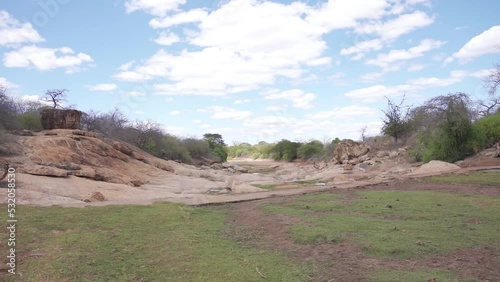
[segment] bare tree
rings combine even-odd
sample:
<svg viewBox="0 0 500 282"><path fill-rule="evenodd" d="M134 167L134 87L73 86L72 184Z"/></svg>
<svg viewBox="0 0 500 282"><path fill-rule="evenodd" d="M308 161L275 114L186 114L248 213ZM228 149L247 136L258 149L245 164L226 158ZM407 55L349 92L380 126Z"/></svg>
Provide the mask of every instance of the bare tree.
<svg viewBox="0 0 500 282"><path fill-rule="evenodd" d="M65 101L66 101L66 92L68 92L68 90L64 89L54 89L50 90L47 90L45 94L45 101L53 103L53 107L54 109L59 108L61 108L61 103Z"/></svg>
<svg viewBox="0 0 500 282"><path fill-rule="evenodd" d="M384 114L382 132L386 135L393 137L396 143L402 137L406 135L409 131L408 113L410 108L409 106L403 106L405 97L404 95L401 101L399 104L397 104L386 97L388 104L388 109L383 111Z"/></svg>
<svg viewBox="0 0 500 282"><path fill-rule="evenodd" d="M489 75L486 79L485 82L487 83L488 89L488 93L491 95L495 95L496 92L498 87L500 84L500 63L498 63L494 65L494 69L491 70Z"/></svg>
<svg viewBox="0 0 500 282"><path fill-rule="evenodd" d="M489 76L484 80L485 86L488 90L489 97L485 100L481 100L477 101L477 106L478 104L477 110L480 116L486 116L500 111L500 97L497 93L498 88L500 84L500 63L494 65L494 68L490 72Z"/></svg>
<svg viewBox="0 0 500 282"><path fill-rule="evenodd" d="M360 140L363 142L365 142L367 138L367 137L366 133L368 128L367 126L364 126L359 130L360 134Z"/></svg>

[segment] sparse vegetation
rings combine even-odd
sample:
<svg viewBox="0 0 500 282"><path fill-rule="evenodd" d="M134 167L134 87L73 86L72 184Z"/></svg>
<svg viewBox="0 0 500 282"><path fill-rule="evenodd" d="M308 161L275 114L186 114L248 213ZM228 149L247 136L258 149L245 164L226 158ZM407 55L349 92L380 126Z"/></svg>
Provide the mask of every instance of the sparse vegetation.
<svg viewBox="0 0 500 282"><path fill-rule="evenodd" d="M46 208L23 206L22 211L18 213L19 221L23 223L23 228L19 232L17 253L20 258L18 268L22 274L22 281L163 281L167 279L175 281L257 281L262 278L256 269L271 281L305 281L306 268L288 260L282 254L246 247L234 242L225 237L224 226L227 216L223 211L205 208L195 208L169 203L146 206L115 206L74 209L55 207ZM19 281L19 275L1 277L2 281ZM1 238L5 241L7 233L1 232ZM5 253L6 244L2 244L0 250ZM153 218L156 224L146 224Z"/></svg>
<svg viewBox="0 0 500 282"><path fill-rule="evenodd" d="M404 96L400 103L398 104L387 98L388 104L388 109L383 112L385 116L383 120L384 124L382 128L382 132L386 135L393 137L396 143L403 137L409 133L410 128L408 118L407 119L409 106L403 106L404 100Z"/></svg>
<svg viewBox="0 0 500 282"><path fill-rule="evenodd" d="M437 182L453 183L468 184L475 184L486 185L496 187L500 187L500 172L485 172L480 171L476 172L472 172L466 175L458 175L434 176L429 178L429 180Z"/></svg>
<svg viewBox="0 0 500 282"><path fill-rule="evenodd" d="M500 240L497 226L500 226L500 199L495 197L475 196L424 191L371 191L359 193L359 198L346 205L333 198L316 196L308 202L297 197L295 201L281 204L265 204L262 209L272 213L285 214L300 219L300 222L289 227L290 236L297 242L303 244L334 244L347 240L354 242L370 257L417 258L430 254L445 253L455 250L488 244ZM474 220L482 223L477 225L469 221Z"/></svg>
<svg viewBox="0 0 500 282"><path fill-rule="evenodd" d="M256 159L264 159L271 158L275 160L292 161L298 159L303 161L307 161L330 160L337 144L341 141L338 137L331 141L322 142L318 140L313 140L306 142L295 142L284 139L276 143L269 143L262 141L255 145L252 145L248 143L240 143L228 147L228 154L229 158L233 158L244 157Z"/></svg>

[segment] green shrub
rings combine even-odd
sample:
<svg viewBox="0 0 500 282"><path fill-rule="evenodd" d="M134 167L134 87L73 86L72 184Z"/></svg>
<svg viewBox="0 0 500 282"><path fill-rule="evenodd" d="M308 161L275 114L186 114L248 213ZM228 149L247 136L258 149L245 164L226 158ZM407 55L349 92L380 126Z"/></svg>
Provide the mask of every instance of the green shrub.
<svg viewBox="0 0 500 282"><path fill-rule="evenodd" d="M324 145L319 141L315 140L305 144L303 144L299 147L297 151L297 155L300 159L304 160L308 160L314 157L321 157L324 153L325 152Z"/></svg>
<svg viewBox="0 0 500 282"><path fill-rule="evenodd" d="M495 114L487 116L480 119L475 123L475 125L480 134L483 136L485 145L489 147L496 143L500 141L500 113Z"/></svg>
<svg viewBox="0 0 500 282"><path fill-rule="evenodd" d="M294 142L284 139L283 139L274 146L272 151L274 154L274 159L277 160L294 161L297 157L297 151L298 149L301 145L301 143Z"/></svg>
<svg viewBox="0 0 500 282"><path fill-rule="evenodd" d="M43 130L42 124L41 123L41 119L39 113L35 112L29 112L23 114L19 116L22 126L23 129L30 130Z"/></svg>

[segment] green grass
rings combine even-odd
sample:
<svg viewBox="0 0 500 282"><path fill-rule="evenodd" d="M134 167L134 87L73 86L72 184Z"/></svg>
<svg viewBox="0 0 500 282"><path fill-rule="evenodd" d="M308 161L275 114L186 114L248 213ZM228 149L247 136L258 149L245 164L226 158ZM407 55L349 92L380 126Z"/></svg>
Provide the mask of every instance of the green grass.
<svg viewBox="0 0 500 282"><path fill-rule="evenodd" d="M350 240L356 243L368 255L378 257L405 258L420 258L429 254L444 253L459 249L499 242L500 238L500 198L443 193L424 191L370 191L359 193L360 198L347 205L330 200L305 202L299 199L291 203L269 205L263 205L263 209L272 213L288 214L299 218L301 223L290 226L290 236L297 242L303 244L334 243Z"/></svg>
<svg viewBox="0 0 500 282"><path fill-rule="evenodd" d="M271 190L276 190L278 189L278 185L274 184L255 184L254 186L259 188L268 190L273 191Z"/></svg>
<svg viewBox="0 0 500 282"><path fill-rule="evenodd" d="M384 270L378 271L371 277L370 281L375 282L397 282L401 281L410 282L420 282L429 281L435 277L435 281L446 282L459 281L454 272L444 270L428 269L420 269L415 271L389 270ZM471 282L475 280L473 280L466 280Z"/></svg>
<svg viewBox="0 0 500 282"><path fill-rule="evenodd" d="M500 172L483 172L480 171L471 173L467 175L454 175L438 176L434 176L427 179L436 182L458 183L463 184L476 184L494 186L500 186Z"/></svg>
<svg viewBox="0 0 500 282"><path fill-rule="evenodd" d="M240 245L226 238L225 224L228 215L220 209L187 207L182 205L162 203L149 206L116 206L75 209L55 207L39 208L22 206L18 208L17 255L22 258L17 267L18 272L22 273L22 279L18 276L0 277L1 281L258 281L262 279L256 268L271 281L305 281L305 268L286 259L282 254L255 249ZM1 254L6 253L5 244L2 244ZM5 242L5 232L2 232L1 241ZM0 209L7 210L4 204ZM28 256L33 254L40 254L40 256Z"/></svg>

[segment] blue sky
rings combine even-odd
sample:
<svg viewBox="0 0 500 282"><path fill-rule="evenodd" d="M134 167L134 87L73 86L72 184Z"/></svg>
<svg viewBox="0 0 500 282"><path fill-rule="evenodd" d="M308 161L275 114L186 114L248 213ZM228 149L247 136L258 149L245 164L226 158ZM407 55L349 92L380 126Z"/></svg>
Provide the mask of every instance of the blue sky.
<svg viewBox="0 0 500 282"><path fill-rule="evenodd" d="M277 1L238 0L226 1L146 0L83 1L69 0L18 0L0 2L0 84L7 85L11 94L24 99L38 100L47 89L68 88L68 103L83 111L95 110L103 113L117 107L132 120L153 120L163 124L166 131L181 136L200 136L205 132L221 133L228 142L243 141L254 143L261 141L325 139L337 137L358 139L361 128L367 126L369 136L380 133L382 109L386 107L386 97L399 101L406 94L406 103L416 105L434 96L457 92L466 92L477 98L486 98L482 80L494 64L500 62L500 0L473 1L457 0L379 0Z"/></svg>

